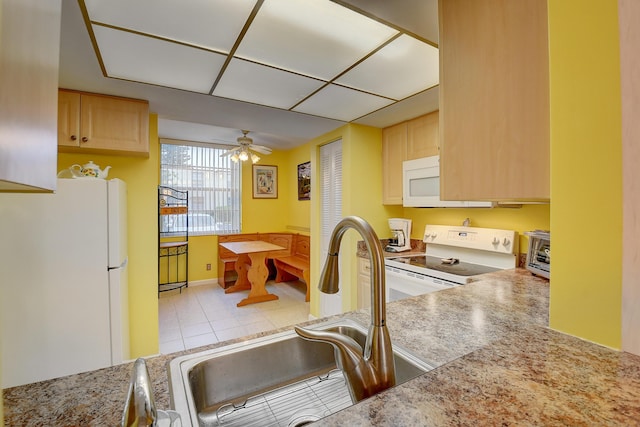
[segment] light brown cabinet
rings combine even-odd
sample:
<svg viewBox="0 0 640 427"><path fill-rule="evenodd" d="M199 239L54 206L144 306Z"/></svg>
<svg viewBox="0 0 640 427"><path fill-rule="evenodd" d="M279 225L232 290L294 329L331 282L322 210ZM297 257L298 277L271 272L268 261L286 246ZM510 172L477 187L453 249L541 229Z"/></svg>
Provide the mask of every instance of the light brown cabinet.
<svg viewBox="0 0 640 427"><path fill-rule="evenodd" d="M41 1L37 0L0 1L0 57L0 192L9 191L29 192L34 191L46 192L56 190L57 153L56 146L56 100L57 96L61 6L60 0Z"/></svg>
<svg viewBox="0 0 640 427"><path fill-rule="evenodd" d="M437 111L414 119L407 122L407 156L406 160L410 160L425 157L434 156L439 154L439 113Z"/></svg>
<svg viewBox="0 0 640 427"><path fill-rule="evenodd" d="M149 114L148 102L140 100L123 98L65 90L60 89L58 99L58 151L63 152L91 152L107 154L120 154L138 156L149 156L148 118Z"/></svg>
<svg viewBox="0 0 640 427"><path fill-rule="evenodd" d="M437 155L439 148L439 115L437 111L420 117L385 128L382 132L382 157L383 193L383 204L390 205L401 205L403 196L402 181L402 161Z"/></svg>
<svg viewBox="0 0 640 427"><path fill-rule="evenodd" d="M406 158L406 132L407 126L405 122L383 129L382 134L382 165L383 187L383 204L392 205L402 205L402 163Z"/></svg>
<svg viewBox="0 0 640 427"><path fill-rule="evenodd" d="M358 277L357 281L358 285L357 298L358 310L370 308L371 304L371 266L369 258L362 258L358 257Z"/></svg>
<svg viewBox="0 0 640 427"><path fill-rule="evenodd" d="M550 197L549 130L549 70L547 24L547 0L541 0L445 0L439 0L440 21L440 87L441 197L446 200L541 201L548 201Z"/></svg>

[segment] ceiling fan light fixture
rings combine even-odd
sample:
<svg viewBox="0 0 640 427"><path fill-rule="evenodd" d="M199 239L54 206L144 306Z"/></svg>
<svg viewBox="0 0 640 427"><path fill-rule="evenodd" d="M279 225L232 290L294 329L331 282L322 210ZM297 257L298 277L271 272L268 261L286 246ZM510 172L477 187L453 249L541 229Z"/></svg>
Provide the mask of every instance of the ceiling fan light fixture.
<svg viewBox="0 0 640 427"><path fill-rule="evenodd" d="M250 132L246 130L242 130L243 136L238 138L237 137L238 147L228 150L220 156L228 156L235 164L239 161L243 162L251 159L252 163L256 163L261 159L253 150L266 155L271 154L272 150L270 148L259 145L254 145L252 139L246 136Z"/></svg>

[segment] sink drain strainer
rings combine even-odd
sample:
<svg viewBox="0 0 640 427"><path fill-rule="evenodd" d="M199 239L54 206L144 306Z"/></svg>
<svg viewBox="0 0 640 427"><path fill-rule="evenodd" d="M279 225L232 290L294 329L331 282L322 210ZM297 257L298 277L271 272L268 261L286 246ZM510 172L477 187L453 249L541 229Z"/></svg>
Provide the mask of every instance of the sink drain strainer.
<svg viewBox="0 0 640 427"><path fill-rule="evenodd" d="M305 426L319 420L323 417L321 416L306 413L299 415L295 415L291 421L289 422L288 427L298 427Z"/></svg>

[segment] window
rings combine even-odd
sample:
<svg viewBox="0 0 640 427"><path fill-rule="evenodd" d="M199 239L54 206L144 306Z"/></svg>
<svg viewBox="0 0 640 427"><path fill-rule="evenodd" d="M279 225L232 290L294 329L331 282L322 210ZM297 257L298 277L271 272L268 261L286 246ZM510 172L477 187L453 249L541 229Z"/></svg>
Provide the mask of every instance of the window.
<svg viewBox="0 0 640 427"><path fill-rule="evenodd" d="M160 184L180 190L189 192L189 211L188 218L189 234L195 235L240 233L241 203L241 176L239 164L232 162L228 156L220 157L228 149L223 146L193 142L160 139Z"/></svg>
<svg viewBox="0 0 640 427"><path fill-rule="evenodd" d="M335 227L342 218L342 141L341 139L320 147L320 205L322 206L321 213L321 253L328 253L330 238ZM335 294L320 294L320 313L322 317L344 312L342 306L342 288Z"/></svg>

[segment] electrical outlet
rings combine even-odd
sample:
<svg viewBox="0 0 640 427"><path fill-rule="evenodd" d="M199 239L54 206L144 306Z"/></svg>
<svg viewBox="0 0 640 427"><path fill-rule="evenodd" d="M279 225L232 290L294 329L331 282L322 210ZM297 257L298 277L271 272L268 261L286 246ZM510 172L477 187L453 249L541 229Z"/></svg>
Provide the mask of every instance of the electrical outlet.
<svg viewBox="0 0 640 427"><path fill-rule="evenodd" d="M206 269L207 271L211 270L211 264L207 263L209 264L206 264Z"/></svg>

